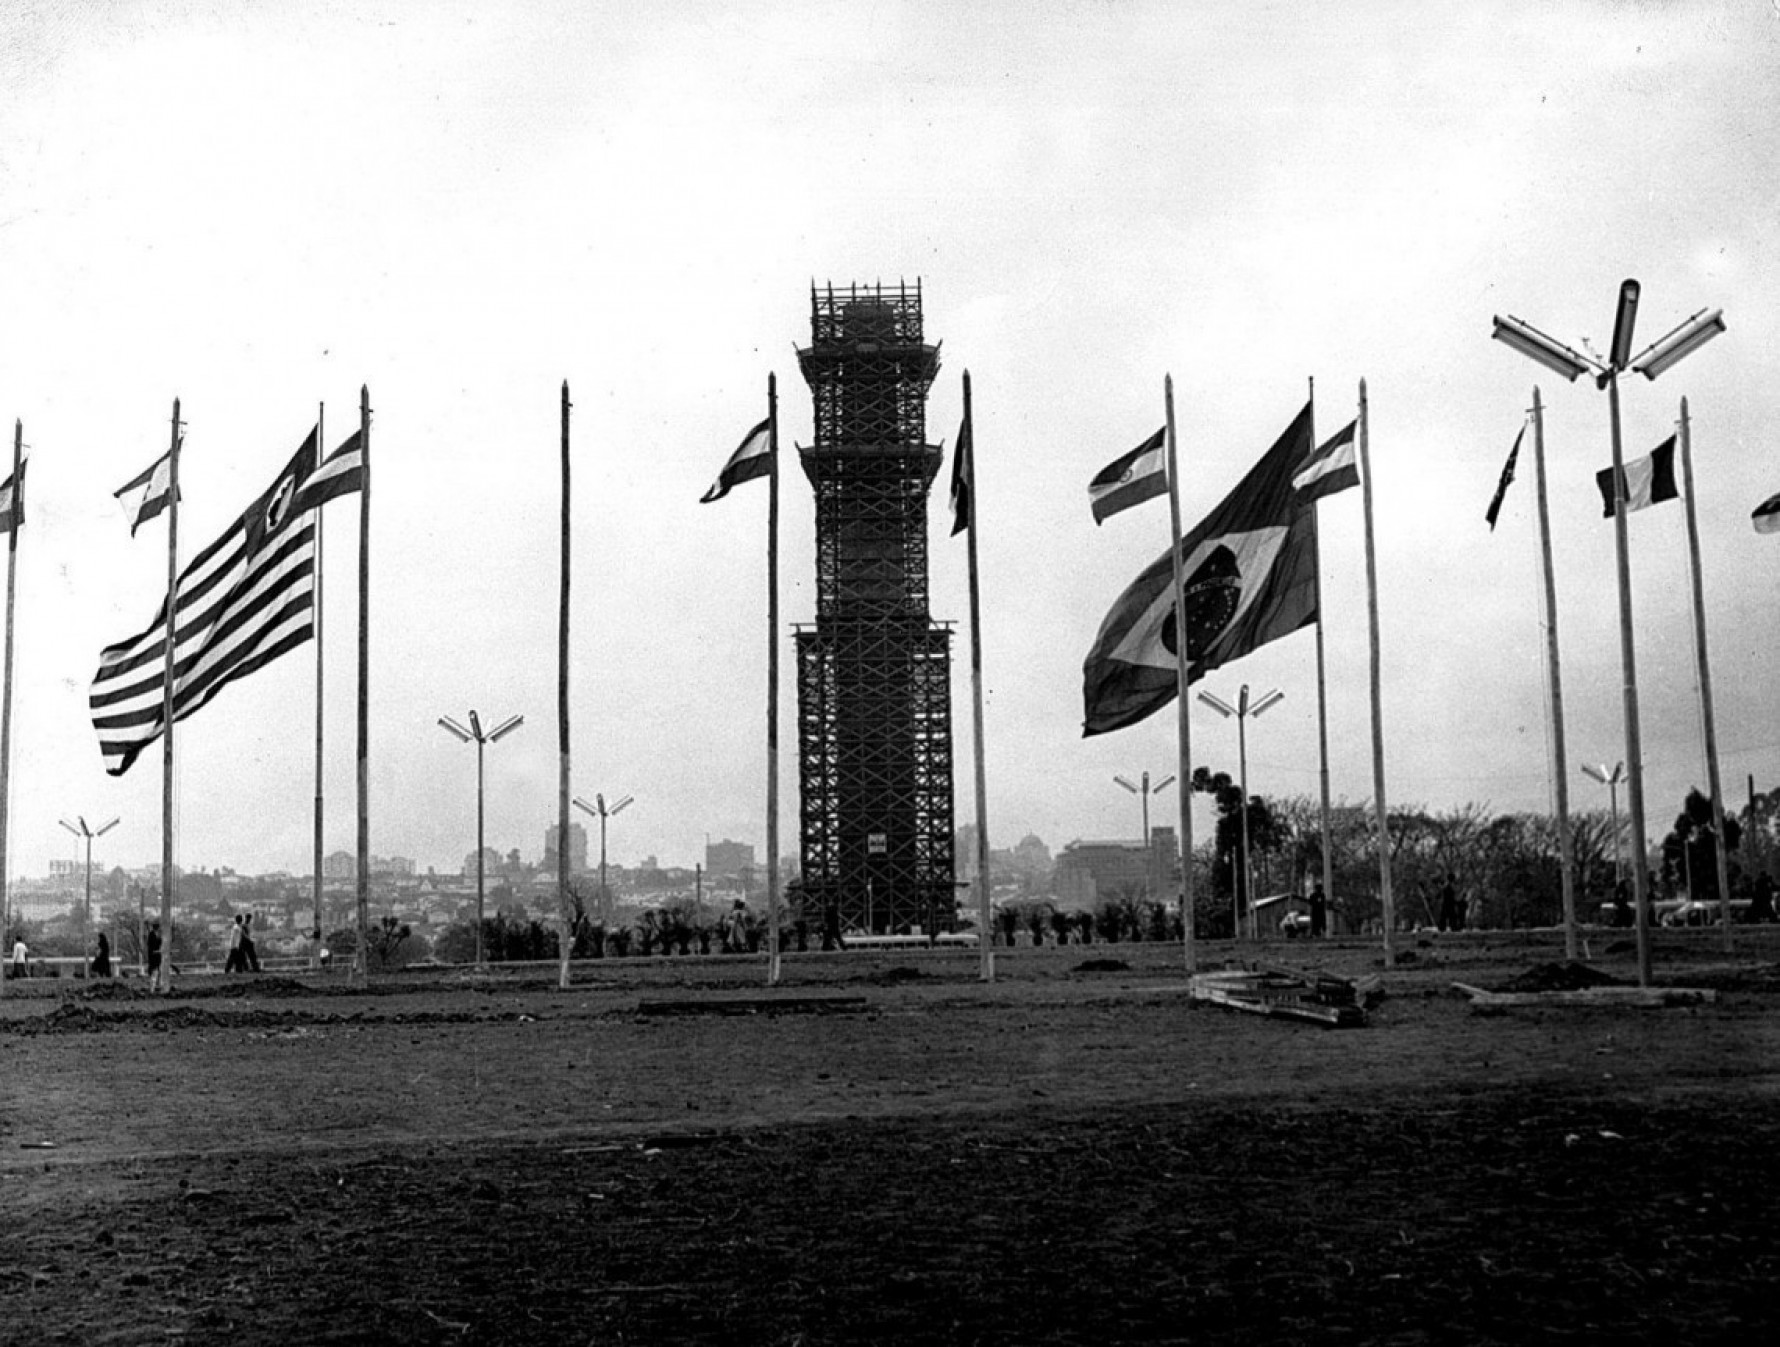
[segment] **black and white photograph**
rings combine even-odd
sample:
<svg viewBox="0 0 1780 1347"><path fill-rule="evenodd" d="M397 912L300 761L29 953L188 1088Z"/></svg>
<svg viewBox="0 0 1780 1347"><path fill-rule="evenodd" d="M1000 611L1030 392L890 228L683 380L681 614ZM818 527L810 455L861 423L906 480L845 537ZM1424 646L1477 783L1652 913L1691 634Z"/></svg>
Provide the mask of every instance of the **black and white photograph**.
<svg viewBox="0 0 1780 1347"><path fill-rule="evenodd" d="M1457 6L1141 0L573 3L569 0L22 0L0 13L0 539L6 555L0 760L0 1338L24 1344L506 1344L1749 1343L1780 1334L1780 5L1776 0L1481 0Z"/></svg>

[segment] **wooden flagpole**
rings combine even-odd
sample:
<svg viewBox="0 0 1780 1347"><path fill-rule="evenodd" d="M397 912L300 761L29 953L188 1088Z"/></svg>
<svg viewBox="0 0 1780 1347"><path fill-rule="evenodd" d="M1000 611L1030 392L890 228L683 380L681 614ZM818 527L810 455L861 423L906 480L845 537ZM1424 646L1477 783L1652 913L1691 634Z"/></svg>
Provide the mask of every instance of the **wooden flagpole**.
<svg viewBox="0 0 1780 1347"><path fill-rule="evenodd" d="M1686 528L1689 551L1692 603L1703 737L1712 813L1717 881L1720 895L1719 916L1722 932L1722 948L1728 953L1733 946L1730 912L1730 889L1727 854L1724 842L1724 815L1709 664L1691 450L1690 419L1686 397L1681 398L1678 435L1683 477Z"/></svg>
<svg viewBox="0 0 1780 1347"><path fill-rule="evenodd" d="M561 459L560 554L558 661L559 782L558 815L558 902L561 921L559 987L566 990L570 984L570 956L574 935L573 911L569 893L569 849L571 766L569 680L568 669L570 633L571 534L570 392L567 379L562 382L560 405L560 455Z"/></svg>
<svg viewBox="0 0 1780 1347"><path fill-rule="evenodd" d="M314 911L312 959L318 968L323 936L324 912L323 856L324 838L324 717L323 598L325 589L323 573L323 532L324 512L318 507L311 512L314 538L314 581L313 620L316 650L315 715L315 770L313 836L313 903ZM315 466L318 470L325 458L325 403L319 403L316 427Z"/></svg>
<svg viewBox="0 0 1780 1347"><path fill-rule="evenodd" d="M361 416L360 437L361 471L359 548L359 580L356 777L356 868L357 950L354 965L355 979L362 983L368 978L368 916L370 851L369 846L368 771L369 720L368 715L370 531L371 486L370 413L368 386L361 385Z"/></svg>
<svg viewBox="0 0 1780 1347"><path fill-rule="evenodd" d="M3 705L0 709L0 935L10 933L9 831L10 815L10 779L14 644L15 581L17 545L22 513L20 506L22 453L22 420L16 420L12 463L12 497L9 508L11 514L8 541ZM0 957L11 959L9 946Z"/></svg>
<svg viewBox="0 0 1780 1347"><path fill-rule="evenodd" d="M1322 882L1327 910L1332 909L1335 901L1332 850L1332 822L1328 738L1322 571L1320 557L1320 527L1313 527L1313 558L1314 598L1316 613L1315 636L1319 755L1320 810L1322 839ZM1311 444L1314 451L1316 445L1314 413L1314 376L1308 380L1311 414ZM1387 928L1385 939L1387 966L1393 961L1391 936ZM1332 918L1326 926L1325 936L1333 932ZM1313 519L1313 525L1320 524L1320 519ZM1318 508L1313 500L1311 510Z"/></svg>
<svg viewBox="0 0 1780 1347"><path fill-rule="evenodd" d="M1369 428L1367 391L1364 379L1360 380L1357 439L1362 488L1367 589L1368 598L1369 674L1375 807L1378 832L1381 912L1385 931L1384 943L1386 967L1395 966L1394 913L1383 746L1380 638L1374 532L1373 483L1369 460Z"/></svg>
<svg viewBox="0 0 1780 1347"><path fill-rule="evenodd" d="M1164 376L1167 476L1170 506L1172 563L1176 635L1177 693L1177 790L1179 809L1182 879L1180 892L1184 966L1189 975L1196 967L1192 865L1193 861L1191 748L1189 703L1190 657L1184 588L1184 559L1181 554L1182 535L1177 442L1171 374ZM1151 838L1144 836L1146 852L1151 848ZM1153 851L1148 859L1153 867Z"/></svg>
<svg viewBox="0 0 1780 1347"><path fill-rule="evenodd" d="M768 569L768 618L769 634L767 742L767 861L770 952L767 981L769 986L777 986L781 975L778 816L778 734L779 630L778 595L779 467L776 374L768 373L770 482Z"/></svg>
<svg viewBox="0 0 1780 1347"><path fill-rule="evenodd" d="M161 909L162 943L157 989L165 994L172 991L174 855L173 803L174 787L174 745L173 702L177 632L177 546L179 503L180 401L175 398L173 405L169 466L169 519L168 584L165 614L163 688L163 828Z"/></svg>
<svg viewBox="0 0 1780 1347"><path fill-rule="evenodd" d="M1552 768L1554 776L1554 801L1557 817L1565 937L1566 959L1574 962L1578 955L1578 938L1575 906L1573 844L1568 809L1566 736L1560 671L1555 582L1552 557L1543 437L1542 401L1539 389L1534 386L1532 406L1536 491L1545 608L1548 670L1552 707Z"/></svg>
<svg viewBox="0 0 1780 1347"><path fill-rule="evenodd" d="M969 608L971 635L971 677L973 704L973 743L976 835L975 839L978 912L979 976L982 982L994 982L992 907L992 886L987 820L985 742L977 530L981 510L975 456L971 379L967 369L963 374L964 443L959 446L959 452L968 452L969 460L961 466L967 493L967 559Z"/></svg>

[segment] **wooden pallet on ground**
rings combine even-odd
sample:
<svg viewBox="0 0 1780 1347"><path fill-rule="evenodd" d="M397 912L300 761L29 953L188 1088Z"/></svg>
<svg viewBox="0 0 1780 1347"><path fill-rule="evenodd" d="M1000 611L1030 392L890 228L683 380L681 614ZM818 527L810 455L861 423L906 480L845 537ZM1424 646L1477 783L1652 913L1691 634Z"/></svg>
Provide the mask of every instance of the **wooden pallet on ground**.
<svg viewBox="0 0 1780 1347"><path fill-rule="evenodd" d="M1244 1013L1276 1017L1333 1028L1363 1027L1367 1021L1365 1007L1378 989L1375 977L1363 980L1368 986L1320 973L1302 973L1287 969L1261 967L1253 969L1230 969L1194 975L1189 986L1192 999Z"/></svg>

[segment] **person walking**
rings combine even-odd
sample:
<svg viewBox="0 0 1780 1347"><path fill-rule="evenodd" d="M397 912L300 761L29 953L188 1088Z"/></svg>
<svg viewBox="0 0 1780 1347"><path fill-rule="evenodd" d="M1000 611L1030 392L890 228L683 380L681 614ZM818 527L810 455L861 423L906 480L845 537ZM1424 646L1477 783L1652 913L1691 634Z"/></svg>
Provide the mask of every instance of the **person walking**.
<svg viewBox="0 0 1780 1347"><path fill-rule="evenodd" d="M15 942L12 949L11 962L12 960L11 976L16 979L28 977L28 948L22 936L15 936Z"/></svg>
<svg viewBox="0 0 1780 1347"><path fill-rule="evenodd" d="M146 938L146 962L147 976L151 981L157 977L161 969L163 939L159 922L150 923Z"/></svg>
<svg viewBox="0 0 1780 1347"><path fill-rule="evenodd" d="M1442 933L1453 927L1456 919L1456 893L1449 874L1443 881L1439 890L1438 906L1436 920L1436 929Z"/></svg>
<svg viewBox="0 0 1780 1347"><path fill-rule="evenodd" d="M242 969L243 920L241 914L235 914L229 936L228 951L223 972L226 974L232 974Z"/></svg>
<svg viewBox="0 0 1780 1347"><path fill-rule="evenodd" d="M112 976L110 945L107 932L99 931L97 939L97 953L91 964L91 972L96 976L108 978Z"/></svg>
<svg viewBox="0 0 1780 1347"><path fill-rule="evenodd" d="M251 927L253 916L249 912L241 920L239 971L257 973L261 971L256 947L252 938Z"/></svg>
<svg viewBox="0 0 1780 1347"><path fill-rule="evenodd" d="M1310 917L1310 933L1313 938L1326 936L1327 930L1327 897L1320 881L1314 885L1309 899Z"/></svg>

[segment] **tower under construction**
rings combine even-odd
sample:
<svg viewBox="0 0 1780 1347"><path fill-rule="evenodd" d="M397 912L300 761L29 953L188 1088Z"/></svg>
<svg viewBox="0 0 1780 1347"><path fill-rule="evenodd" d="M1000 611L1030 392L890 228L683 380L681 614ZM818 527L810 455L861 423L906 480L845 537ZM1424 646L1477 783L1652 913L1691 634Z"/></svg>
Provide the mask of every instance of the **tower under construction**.
<svg viewBox="0 0 1780 1347"><path fill-rule="evenodd" d="M842 926L882 933L913 927L949 929L954 919L949 629L929 617L926 508L942 449L925 441L925 401L939 364L938 346L924 344L920 286L887 285L812 288L812 343L798 358L814 402L814 445L800 455L816 499L816 621L797 630L803 894L807 910L836 906Z"/></svg>

